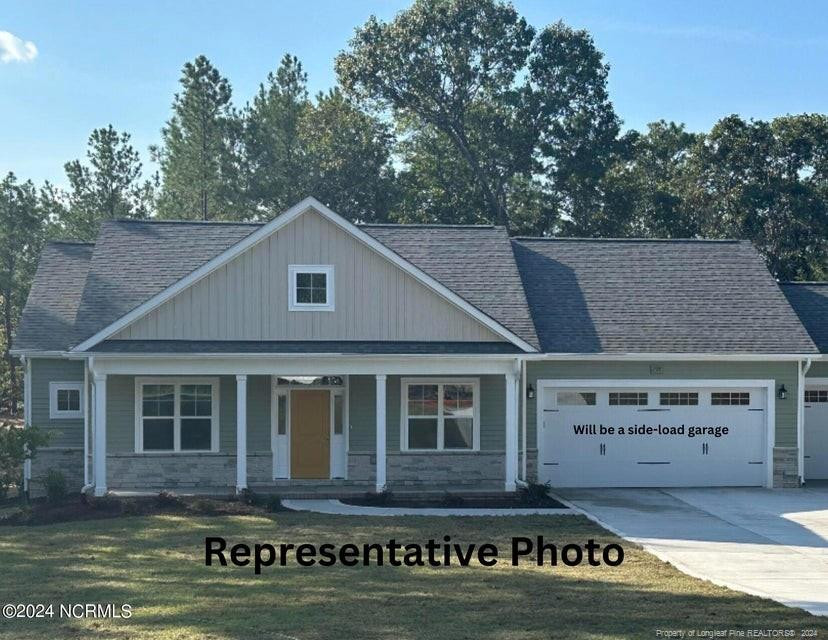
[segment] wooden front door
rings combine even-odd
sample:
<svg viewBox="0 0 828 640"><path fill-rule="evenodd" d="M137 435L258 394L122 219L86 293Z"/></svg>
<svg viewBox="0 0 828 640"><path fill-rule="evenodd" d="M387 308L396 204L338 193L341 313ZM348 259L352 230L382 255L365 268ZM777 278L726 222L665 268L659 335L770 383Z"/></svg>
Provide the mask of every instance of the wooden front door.
<svg viewBox="0 0 828 640"><path fill-rule="evenodd" d="M303 479L330 479L330 390L293 390L291 394L291 435L291 458L290 469L292 478Z"/></svg>

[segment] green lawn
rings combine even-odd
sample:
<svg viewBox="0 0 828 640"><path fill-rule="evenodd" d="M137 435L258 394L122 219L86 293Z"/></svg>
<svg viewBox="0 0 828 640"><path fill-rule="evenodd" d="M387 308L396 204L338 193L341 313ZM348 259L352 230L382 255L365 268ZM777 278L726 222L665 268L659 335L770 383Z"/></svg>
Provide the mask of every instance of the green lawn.
<svg viewBox="0 0 828 640"><path fill-rule="evenodd" d="M204 536L220 534L232 542L383 543L392 537L405 542L420 542L450 534L455 541L478 544L492 541L507 550L511 536L544 537L561 545L593 538L602 544L619 540L582 517L434 518L373 519L277 512L271 516L194 517L183 515L131 517L38 527L0 527L0 602L85 603L131 603L135 615L129 620L0 621L0 638L209 638L292 639L451 638L519 640L533 638L656 638L656 629L760 629L765 628L820 629L820 638L828 633L826 621L776 603L720 588L684 575L641 550L625 542L626 560L620 567L537 568L531 560L516 568L504 561L492 568L300 567L294 563L267 569L257 577L250 568L203 566Z"/></svg>

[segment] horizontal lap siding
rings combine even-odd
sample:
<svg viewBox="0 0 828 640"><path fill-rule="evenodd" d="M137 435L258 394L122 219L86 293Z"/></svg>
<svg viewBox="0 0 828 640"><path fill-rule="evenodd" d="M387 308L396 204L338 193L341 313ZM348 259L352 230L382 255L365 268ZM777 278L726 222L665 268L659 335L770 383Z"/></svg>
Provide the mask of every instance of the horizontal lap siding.
<svg viewBox="0 0 828 640"><path fill-rule="evenodd" d="M54 420L50 418L50 397L49 382L84 382L84 362L58 359L32 358L31 363L31 421L32 425L40 428L52 435L48 447L83 447L83 418L75 419L62 419Z"/></svg>
<svg viewBox="0 0 828 640"><path fill-rule="evenodd" d="M109 375L107 381L107 451L113 453L128 453L135 451L135 376ZM270 376L248 376L247 384L248 398L248 452L270 451ZM234 376L220 376L219 415L219 452L235 452L236 444L236 380Z"/></svg>
<svg viewBox="0 0 828 640"><path fill-rule="evenodd" d="M828 378L828 362L813 362L805 378Z"/></svg>
<svg viewBox="0 0 828 640"><path fill-rule="evenodd" d="M527 383L537 387L537 379L615 379L620 380L639 379L655 381L673 379L774 379L777 388L783 383L789 393L786 400L776 400L776 447L796 447L797 381L797 362L641 362L559 361L555 362L527 362ZM530 448L536 448L536 400L527 400L527 438ZM661 368L661 374L653 375L650 371L650 365Z"/></svg>

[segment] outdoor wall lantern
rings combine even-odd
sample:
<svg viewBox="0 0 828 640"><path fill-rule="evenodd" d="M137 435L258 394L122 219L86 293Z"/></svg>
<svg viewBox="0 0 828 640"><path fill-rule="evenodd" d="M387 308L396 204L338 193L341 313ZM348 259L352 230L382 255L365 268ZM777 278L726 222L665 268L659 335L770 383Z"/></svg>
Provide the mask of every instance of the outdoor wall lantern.
<svg viewBox="0 0 828 640"><path fill-rule="evenodd" d="M526 391L527 397L530 400L535 398L535 390L532 384L529 384Z"/></svg>
<svg viewBox="0 0 828 640"><path fill-rule="evenodd" d="M784 384L781 384L778 390L778 399L783 400L787 399L787 390Z"/></svg>

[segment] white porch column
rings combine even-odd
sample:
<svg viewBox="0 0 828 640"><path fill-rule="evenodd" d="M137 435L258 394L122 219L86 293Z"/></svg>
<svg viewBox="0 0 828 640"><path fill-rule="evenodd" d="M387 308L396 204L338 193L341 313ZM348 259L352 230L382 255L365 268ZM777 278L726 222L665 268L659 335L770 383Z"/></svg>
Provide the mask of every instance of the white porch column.
<svg viewBox="0 0 828 640"><path fill-rule="evenodd" d="M247 487L247 403L247 375L236 375L237 387L237 466L236 489L238 493Z"/></svg>
<svg viewBox="0 0 828 640"><path fill-rule="evenodd" d="M386 484L386 375L379 373L376 377L376 492L384 491Z"/></svg>
<svg viewBox="0 0 828 640"><path fill-rule="evenodd" d="M518 414L517 399L518 377L515 373L507 373L505 377L506 392L505 413L505 491L515 491L518 466Z"/></svg>
<svg viewBox="0 0 828 640"><path fill-rule="evenodd" d="M94 496L104 496L107 490L106 481L106 386L107 375L95 373L94 378L95 391L94 406L94 418L95 422L94 429L93 466L94 478Z"/></svg>

